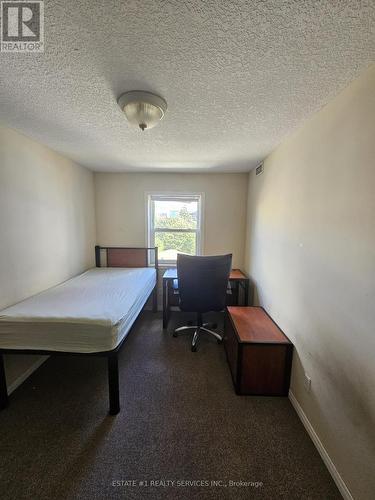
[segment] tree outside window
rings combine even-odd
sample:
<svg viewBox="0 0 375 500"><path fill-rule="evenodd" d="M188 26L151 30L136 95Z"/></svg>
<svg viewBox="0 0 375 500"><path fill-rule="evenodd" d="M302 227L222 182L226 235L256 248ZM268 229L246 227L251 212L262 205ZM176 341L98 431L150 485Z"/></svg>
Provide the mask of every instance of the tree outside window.
<svg viewBox="0 0 375 500"><path fill-rule="evenodd" d="M171 196L154 194L148 196L148 213L149 245L158 247L159 262L164 263L175 263L177 257L177 253L183 253L193 255L200 254L201 250L200 246L201 236L201 195L175 195Z"/></svg>

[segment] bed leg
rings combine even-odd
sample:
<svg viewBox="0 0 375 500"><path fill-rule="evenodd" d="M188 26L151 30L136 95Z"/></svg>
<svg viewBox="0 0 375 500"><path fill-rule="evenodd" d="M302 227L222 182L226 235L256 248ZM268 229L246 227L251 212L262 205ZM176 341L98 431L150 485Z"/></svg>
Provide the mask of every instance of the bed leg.
<svg viewBox="0 0 375 500"><path fill-rule="evenodd" d="M157 286L156 284L153 290L153 295L152 299L153 305L153 309L152 309L155 314L157 311Z"/></svg>
<svg viewBox="0 0 375 500"><path fill-rule="evenodd" d="M120 412L119 391L119 386L118 363L118 357L117 353L108 356L108 372L109 394L109 415L116 415Z"/></svg>
<svg viewBox="0 0 375 500"><path fill-rule="evenodd" d="M4 363L3 356L4 355L0 354L0 411L8 406L8 397L6 380Z"/></svg>

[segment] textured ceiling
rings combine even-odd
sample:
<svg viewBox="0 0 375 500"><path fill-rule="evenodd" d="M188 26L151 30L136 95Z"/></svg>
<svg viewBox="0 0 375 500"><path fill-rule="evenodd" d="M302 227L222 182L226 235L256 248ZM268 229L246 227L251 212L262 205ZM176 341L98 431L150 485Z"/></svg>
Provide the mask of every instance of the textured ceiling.
<svg viewBox="0 0 375 500"><path fill-rule="evenodd" d="M0 120L4 125L17 129L86 166L101 171L177 170L186 171L248 171L305 119L325 104L371 63L375 60L375 0L242 0L236 1L122 0L45 0L45 54L18 54L0 53ZM144 132L129 127L116 101L121 92L136 89L153 91L164 97L169 104L165 119L154 129Z"/></svg>

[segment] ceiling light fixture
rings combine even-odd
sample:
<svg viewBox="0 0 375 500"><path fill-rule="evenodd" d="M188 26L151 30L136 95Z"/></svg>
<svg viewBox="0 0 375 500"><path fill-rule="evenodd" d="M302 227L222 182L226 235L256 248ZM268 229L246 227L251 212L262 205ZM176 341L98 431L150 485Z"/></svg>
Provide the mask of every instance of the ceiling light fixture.
<svg viewBox="0 0 375 500"><path fill-rule="evenodd" d="M118 103L120 107L125 114L127 119L131 125L139 127L143 131L152 128L157 125L164 116L167 109L167 104L165 100L159 96L145 91L131 91L122 94L118 100Z"/></svg>

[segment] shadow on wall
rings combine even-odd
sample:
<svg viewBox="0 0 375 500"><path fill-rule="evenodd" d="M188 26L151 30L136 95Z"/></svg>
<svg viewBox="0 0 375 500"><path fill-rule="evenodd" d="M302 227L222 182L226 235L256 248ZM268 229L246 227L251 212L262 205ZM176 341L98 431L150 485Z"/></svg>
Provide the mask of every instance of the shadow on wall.
<svg viewBox="0 0 375 500"><path fill-rule="evenodd" d="M256 281L251 278L251 276L249 276L249 294L248 305L251 306L259 306L260 304L259 296Z"/></svg>

